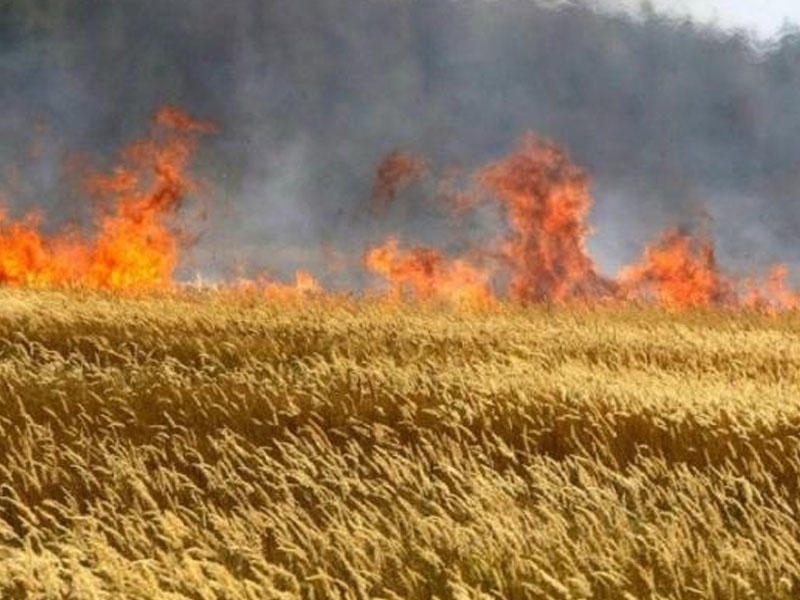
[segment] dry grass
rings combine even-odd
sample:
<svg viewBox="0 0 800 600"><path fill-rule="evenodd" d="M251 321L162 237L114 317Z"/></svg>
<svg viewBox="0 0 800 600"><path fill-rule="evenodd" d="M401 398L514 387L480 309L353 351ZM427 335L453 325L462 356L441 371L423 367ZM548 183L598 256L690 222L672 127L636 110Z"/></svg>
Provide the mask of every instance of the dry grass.
<svg viewBox="0 0 800 600"><path fill-rule="evenodd" d="M800 318L700 312L677 316L643 309L502 309L486 316L342 301L290 306L206 296L121 300L95 294L0 291L0 598L592 598L597 599L800 598Z"/></svg>

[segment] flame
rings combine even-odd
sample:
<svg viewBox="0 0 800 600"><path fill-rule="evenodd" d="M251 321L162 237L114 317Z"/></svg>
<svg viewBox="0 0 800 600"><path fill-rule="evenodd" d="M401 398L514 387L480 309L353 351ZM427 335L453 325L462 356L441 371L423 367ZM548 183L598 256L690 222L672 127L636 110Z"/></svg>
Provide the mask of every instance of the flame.
<svg viewBox="0 0 800 600"><path fill-rule="evenodd" d="M766 276L762 286L752 281L745 282L746 293L744 302L745 306L762 310L769 313L774 313L789 310L800 310L800 292L790 289L788 282L789 271L787 266L783 264L773 265Z"/></svg>
<svg viewBox="0 0 800 600"><path fill-rule="evenodd" d="M306 271L300 270L296 272L295 279L296 279L295 288L299 293L319 293L322 289L317 279L310 273Z"/></svg>
<svg viewBox="0 0 800 600"><path fill-rule="evenodd" d="M789 271L787 266L783 264L779 264L773 266L767 276L766 289L766 294L771 307L777 310L800 310L800 292L790 289L788 282Z"/></svg>
<svg viewBox="0 0 800 600"><path fill-rule="evenodd" d="M195 187L187 172L189 161L196 144L197 135L212 130L211 124L195 120L176 108L166 107L154 115L154 131L148 139L133 144L123 153L122 162L111 174L94 176L87 182L89 189L109 200L110 210L98 214L94 239L86 240L76 233L67 231L48 238L39 231L40 217L31 214L19 222L9 222L4 214L0 215L0 283L40 287L69 285L118 290L166 288L171 285L178 258L180 239L170 226L170 220L179 209L186 194Z"/></svg>
<svg viewBox="0 0 800 600"><path fill-rule="evenodd" d="M390 286L390 297L397 300L409 297L424 302L443 302L458 306L477 308L492 306L494 299L489 281L489 273L478 268L463 259L449 260L437 250L421 246L403 250L398 239L393 237L383 244L368 251L365 258L365 263L368 269L384 277Z"/></svg>
<svg viewBox="0 0 800 600"><path fill-rule="evenodd" d="M393 200L399 191L426 173L427 167L424 160L409 152L398 150L394 150L382 159L375 171L372 194L375 209L383 209Z"/></svg>
<svg viewBox="0 0 800 600"><path fill-rule="evenodd" d="M690 237L675 229L668 229L656 243L648 247L641 261L622 270L619 278L624 297L655 301L664 306L678 308L731 304L737 303L732 282L722 276L718 268L713 247L710 242Z"/></svg>
<svg viewBox="0 0 800 600"><path fill-rule="evenodd" d="M13 286L43 287L75 280L88 263L88 255L79 240L66 233L48 240L39 233L41 218L38 214L30 214L19 222L9 222L4 209L0 208L0 283Z"/></svg>
<svg viewBox="0 0 800 600"><path fill-rule="evenodd" d="M786 265L780 264L772 267L762 283L752 279L740 280L722 274L716 260L713 245L709 240L692 237L673 228L664 232L656 243L648 246L641 261L622 270L619 277L621 296L626 300L634 299L654 302L664 307L681 309L695 307L722 306L757 309L769 313L800 309L800 293L791 289L788 283L789 272Z"/></svg>
<svg viewBox="0 0 800 600"><path fill-rule="evenodd" d="M318 280L308 271L298 270L295 274L295 280L293 284L288 284L274 281L263 275L253 279L239 278L229 284L222 287L222 291L228 291L249 296L262 296L270 300L283 302L300 300L308 297L321 295L325 291ZM214 289L220 291L219 286Z"/></svg>
<svg viewBox="0 0 800 600"><path fill-rule="evenodd" d="M592 203L587 174L573 163L567 153L558 147L531 134L527 134L515 153L481 170L476 177L479 183L493 193L505 211L510 231L503 244L502 252L512 272L510 295L512 299L523 302L560 301L597 296L607 292L611 284L599 277L594 263L586 251L585 240L590 231L586 219Z"/></svg>
<svg viewBox="0 0 800 600"><path fill-rule="evenodd" d="M506 230L497 247L485 247L482 255L500 257L500 264L493 270L478 269L463 259L448 259L438 249L421 247L402 250L396 236L369 251L365 259L366 268L380 275L388 282L390 296L396 298L409 296L421 300L457 298L461 294L481 298L492 298L490 282L498 272L510 277L508 296L518 302L564 302L643 301L674 309L710 306L752 306L772 311L800 309L800 292L792 291L788 284L788 270L782 265L773 268L762 285L748 284L746 295L739 292L744 283L723 274L717 263L712 241L670 228L646 248L640 260L622 270L616 280L601 276L586 247L586 240L591 231L586 221L592 205L588 175L574 164L567 151L529 132L514 152L502 159L478 170L473 179L478 189L459 189L454 184L460 173L450 169L439 184L439 198L457 214L470 210L487 197L479 191L488 192L499 207L506 223ZM389 170L390 161L375 178L393 180L385 174L404 172L399 166Z"/></svg>
<svg viewBox="0 0 800 600"><path fill-rule="evenodd" d="M263 289L264 296L270 300L275 301L296 301L322 292L322 288L314 276L305 271L297 271L295 275L295 281L294 285L275 282L268 282L264 284Z"/></svg>
<svg viewBox="0 0 800 600"><path fill-rule="evenodd" d="M498 209L504 225L500 237L479 248L480 266L464 257L450 257L434 247L404 246L395 235L363 256L366 268L386 280L389 298L484 308L495 304L493 283L509 281L507 296L515 302L601 302L612 300L647 302L678 309L709 306L749 307L770 312L800 309L800 293L789 286L787 266L776 264L762 280L736 280L719 269L711 240L670 228L646 248L641 259L622 270L616 279L601 276L585 245L591 230L587 221L592 205L589 176L560 147L529 132L511 154L478 170L472 178L463 178L461 169L446 170L435 197L459 216L486 201ZM109 173L91 176L86 188L103 200L89 232L66 229L50 236L41 232L42 217L36 212L15 221L9 219L0 194L0 285L39 287L74 286L120 291L170 289L187 236L176 228L175 220L187 196L198 189L188 170L199 136L214 130L211 124L194 119L179 109L167 106L154 115L151 135L124 150L119 165ZM384 206L404 187L429 172L426 160L400 150L391 153L378 164L373 183L373 200ZM221 286L223 290L252 292L270 299L296 301L327 293L310 272L297 271L291 285L265 279L232 281ZM321 242L331 268L341 268L349 262Z"/></svg>

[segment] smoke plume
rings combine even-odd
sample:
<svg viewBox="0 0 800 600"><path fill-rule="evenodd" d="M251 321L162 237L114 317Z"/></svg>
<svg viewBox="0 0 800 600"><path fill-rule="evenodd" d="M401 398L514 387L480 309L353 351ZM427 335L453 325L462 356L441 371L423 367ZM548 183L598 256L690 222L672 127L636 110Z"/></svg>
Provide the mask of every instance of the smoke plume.
<svg viewBox="0 0 800 600"><path fill-rule="evenodd" d="M779 39L763 40L666 17L646 8L634 15L604 11L582 3L548 4L519 0L429 0L208 0L44 1L7 0L0 3L0 189L12 213L40 207L54 226L87 218L87 199L75 180L86 165L105 169L161 104L173 104L215 122L219 131L203 145L196 165L215 206L194 249L181 265L183 275L225 276L231 269L266 270L282 277L301 267L319 272L327 284L365 282L346 260L398 230L411 243L459 246L460 238L434 201L435 184L428 180L403 181L383 219L374 218L373 202L376 169L391 151L424 156L431 166L471 169L504 157L528 129L563 145L588 174L595 202L589 219L596 231L588 243L601 271L611 272L640 254L645 243L666 226L707 227L717 242L717 259L743 274L779 260L800 271L800 175L800 33L788 29ZM479 214L458 224L466 233L480 235L493 216Z"/></svg>

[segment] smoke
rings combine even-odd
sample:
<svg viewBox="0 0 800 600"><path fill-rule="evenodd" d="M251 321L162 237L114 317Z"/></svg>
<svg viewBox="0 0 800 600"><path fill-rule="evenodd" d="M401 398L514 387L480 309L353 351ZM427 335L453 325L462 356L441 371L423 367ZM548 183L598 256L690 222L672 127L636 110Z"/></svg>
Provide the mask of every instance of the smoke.
<svg viewBox="0 0 800 600"><path fill-rule="evenodd" d="M461 165L469 169L501 157L515 146L524 130L532 130L564 145L592 177L595 235L589 244L602 270L612 270L639 254L646 240L667 225L708 227L719 243L719 261L744 274L779 259L800 268L800 169L800 34L788 29L779 39L763 40L667 17L647 8L634 15L610 12L579 3L537 3L532 0L234 0L6 1L0 3L0 188L18 213L36 205L59 221L86 218L84 195L73 184L77 164L111 165L115 150L140 133L155 108L169 102L219 124L219 133L204 145L198 165L215 206L183 271L223 276L231 269L266 270L283 277L300 266L325 273L329 284L360 277L348 273L347 259L397 229L410 242L458 244L462 232L446 227L442 210L420 208L435 195L433 182L417 182L400 191L385 218L377 218L371 208L375 169L386 155L398 149L425 157L431 166ZM457 225L480 233L484 221L475 219Z"/></svg>

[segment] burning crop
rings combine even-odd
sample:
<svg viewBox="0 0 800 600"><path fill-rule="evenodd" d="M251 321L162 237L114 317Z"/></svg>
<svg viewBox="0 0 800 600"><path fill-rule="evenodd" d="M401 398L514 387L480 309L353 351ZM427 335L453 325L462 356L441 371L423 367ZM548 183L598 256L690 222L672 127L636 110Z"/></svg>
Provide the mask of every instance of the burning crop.
<svg viewBox="0 0 800 600"><path fill-rule="evenodd" d="M480 269L462 259L450 260L437 250L427 247L416 247L408 249L402 249L397 238L391 238L384 245L373 248L368 252L365 261L368 269L380 275L391 284L390 297L396 300L408 298L424 301L436 301L468 307L485 307L491 305L494 299L491 292L488 272Z"/></svg>
<svg viewBox="0 0 800 600"><path fill-rule="evenodd" d="M111 173L92 176L86 185L105 200L95 218L95 231L87 235L72 231L47 237L39 232L40 217L31 214L19 222L11 222L0 216L0 282L8 285L38 287L71 286L117 290L166 288L171 285L180 254L180 234L171 227L171 221L194 184L186 169L199 136L211 130L210 124L194 120L177 108L164 108L154 116L152 134L146 139L131 145L122 153L121 162Z"/></svg>
<svg viewBox="0 0 800 600"><path fill-rule="evenodd" d="M626 302L649 303L675 309L716 306L757 308L772 312L799 308L800 294L789 286L788 268L777 264L759 283L756 279L739 280L725 273L717 262L711 239L672 228L645 248L641 259L622 269L616 278L602 274L586 246L592 229L587 219L593 204L590 175L573 161L565 149L530 132L510 154L474 171L467 189L455 190L447 174L437 185L447 208L462 216L480 204L492 206L502 225L491 240L475 239L470 256L450 256L444 248L406 242L400 231L363 251L363 268L386 283L383 288L390 299L486 308L505 298L514 303ZM171 290L176 284L175 273L191 237L181 226L181 210L189 197L200 190L189 167L200 138L216 129L211 123L195 119L176 107L165 107L155 114L149 136L128 146L120 155L119 164L109 172L89 176L85 188L100 199L91 231L70 228L49 236L40 231L44 215L33 213L15 221L0 211L0 283L16 287L77 287L123 291ZM425 158L397 149L378 163L373 182L373 218L378 220L406 186L435 176ZM262 290L269 299L301 298L324 291L318 275L300 269L293 284L282 284L263 277L228 282L225 287Z"/></svg>
<svg viewBox="0 0 800 600"><path fill-rule="evenodd" d="M512 273L509 295L512 299L524 302L557 301L600 296L608 293L611 284L599 277L595 264L584 247L589 230L586 220L592 203L587 175L573 163L563 150L530 134L525 137L517 151L500 161L485 168L478 173L478 179L497 199L506 214L509 230L502 247L502 254Z"/></svg>
<svg viewBox="0 0 800 600"><path fill-rule="evenodd" d="M724 10L711 28L688 20L656 0L630 16L619 2L525 0L213 1L0 0L0 477L0 599L141 600L435 600L690 600L800 600L800 247L796 244L800 101L800 30L785 23L780 38L756 40L748 30L728 30Z"/></svg>
<svg viewBox="0 0 800 600"><path fill-rule="evenodd" d="M448 258L440 249L419 247L401 254L396 236L366 254L366 266L386 279L391 296L398 297L403 289L414 298L474 296L479 288L484 307L497 293L492 284L499 274L506 277L509 289L498 292L515 303L626 302L648 303L672 309L707 307L745 307L765 309L769 312L796 309L800 304L800 294L789 286L787 266L775 265L761 283L725 275L716 258L713 242L707 237L670 227L646 247L641 258L612 277L601 274L586 246L591 229L587 219L593 203L589 175L574 163L564 149L529 132L512 154L475 171L472 190L453 190L447 177L440 186L457 199L451 206L460 213L486 201L497 207L505 225L497 243L486 246L481 254L493 265L478 268L465 258Z"/></svg>

